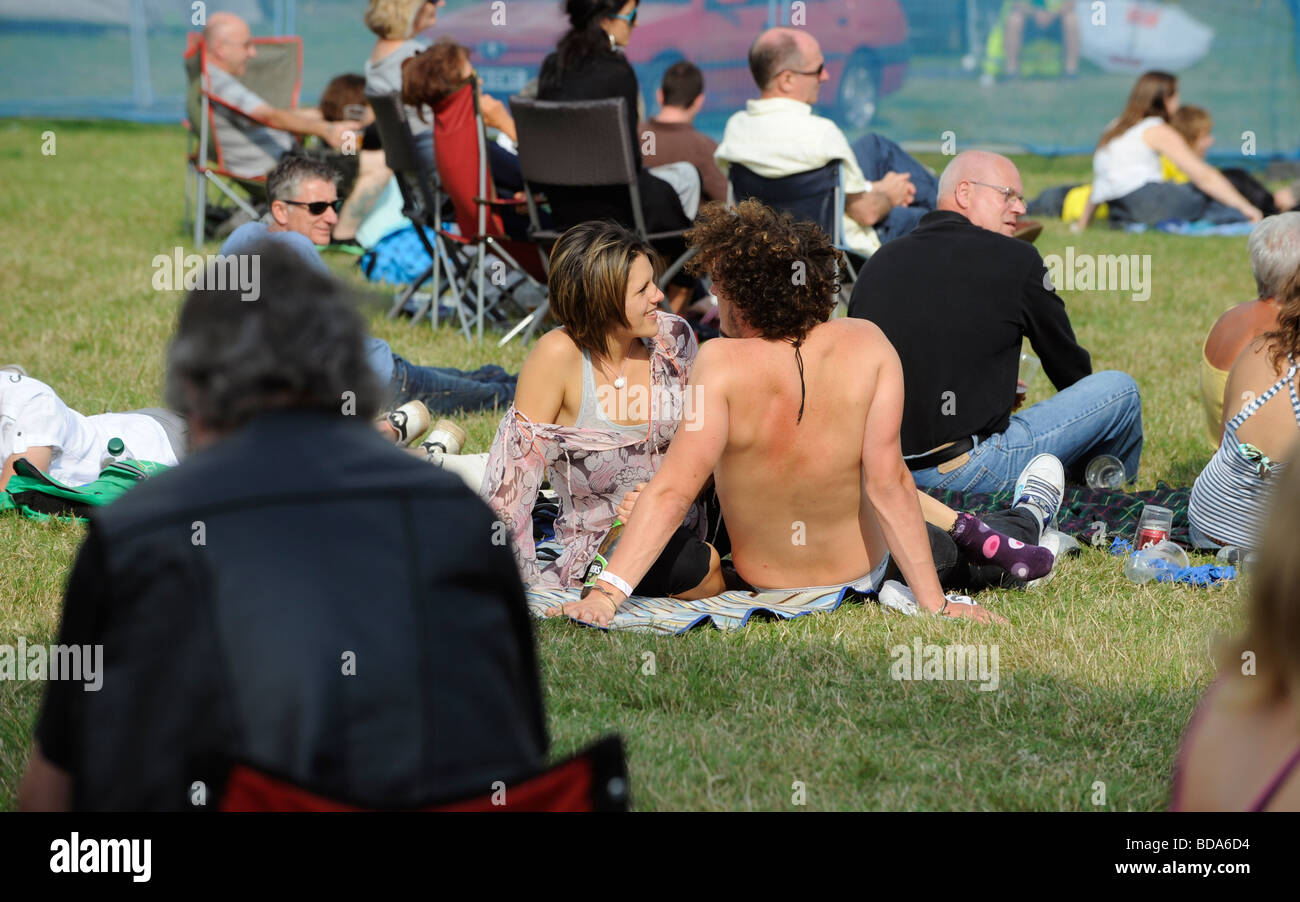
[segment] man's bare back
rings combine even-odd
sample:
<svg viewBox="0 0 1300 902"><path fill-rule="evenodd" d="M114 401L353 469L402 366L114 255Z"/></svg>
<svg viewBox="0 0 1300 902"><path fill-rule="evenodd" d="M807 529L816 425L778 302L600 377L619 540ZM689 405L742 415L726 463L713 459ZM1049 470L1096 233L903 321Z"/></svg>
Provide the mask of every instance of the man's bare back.
<svg viewBox="0 0 1300 902"><path fill-rule="evenodd" d="M709 479L714 479L738 574L756 587L776 589L855 584L885 562L887 552L924 612L947 612L915 483L903 459L900 438L904 398L903 371L897 354L876 324L863 320L830 320L840 289L841 258L821 229L749 200L731 210L717 203L703 207L691 235L700 252L691 265L711 277L724 339L703 343L690 376L687 413L652 481L639 494L618 546L589 596L553 611L605 624L656 560ZM996 616L979 606L962 604L948 615L987 621Z"/></svg>
<svg viewBox="0 0 1300 902"><path fill-rule="evenodd" d="M883 337L870 323L840 318L814 327L802 344L804 393L802 421L798 421L801 398L799 368L793 343L755 338L725 340L710 344L719 378L706 383L704 391L725 391L728 416L726 447L713 473L739 575L757 587L783 588L850 583L868 574L884 557L887 547L862 484L863 439L877 383Z"/></svg>

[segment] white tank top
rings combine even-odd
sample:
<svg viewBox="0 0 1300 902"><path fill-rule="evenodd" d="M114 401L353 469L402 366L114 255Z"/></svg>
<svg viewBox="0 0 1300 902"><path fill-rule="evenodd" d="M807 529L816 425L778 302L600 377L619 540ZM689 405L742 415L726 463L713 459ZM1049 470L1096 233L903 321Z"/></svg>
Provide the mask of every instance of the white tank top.
<svg viewBox="0 0 1300 902"><path fill-rule="evenodd" d="M1144 119L1097 150L1093 161L1094 173L1091 200L1098 204L1124 197L1148 183L1163 181L1162 170L1159 154L1144 143L1143 134L1153 126L1164 122L1158 117L1152 116Z"/></svg>

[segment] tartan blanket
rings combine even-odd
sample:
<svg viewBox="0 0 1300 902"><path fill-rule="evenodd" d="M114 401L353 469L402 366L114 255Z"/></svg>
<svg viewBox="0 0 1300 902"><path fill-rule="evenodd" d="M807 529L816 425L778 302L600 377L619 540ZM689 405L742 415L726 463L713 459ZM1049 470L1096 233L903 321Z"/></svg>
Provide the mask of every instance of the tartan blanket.
<svg viewBox="0 0 1300 902"><path fill-rule="evenodd" d="M1174 513L1170 540L1190 549L1188 509L1191 488L1176 488L1159 481L1155 490L1132 493L1067 486L1055 528L1084 542L1093 534L1095 521L1105 522L1109 536L1134 537L1143 506L1148 503L1168 508ZM1011 491L988 493L965 493L949 490L930 490L926 492L955 510L982 513L1008 509L1013 501Z"/></svg>
<svg viewBox="0 0 1300 902"><path fill-rule="evenodd" d="M701 625L709 624L718 629L730 631L744 627L752 618L789 620L811 614L833 611L847 600L858 601L873 598L847 587L800 592L788 590L757 593L740 590L726 592L718 596L690 601L670 598L631 597L622 604L607 629L663 635L677 635ZM546 609L560 603L578 601L581 590L576 589L530 590L526 593L528 606L533 616L542 618Z"/></svg>

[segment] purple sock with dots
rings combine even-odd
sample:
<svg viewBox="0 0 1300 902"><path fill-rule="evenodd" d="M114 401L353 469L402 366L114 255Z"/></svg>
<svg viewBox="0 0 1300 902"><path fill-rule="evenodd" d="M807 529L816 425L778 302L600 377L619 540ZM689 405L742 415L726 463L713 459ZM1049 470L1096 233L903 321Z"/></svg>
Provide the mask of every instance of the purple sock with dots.
<svg viewBox="0 0 1300 902"><path fill-rule="evenodd" d="M1044 576L1051 571L1054 561L1053 553L1047 548L1013 539L989 527L973 514L960 513L951 534L957 546L975 562L989 562L1001 567L1017 578L1028 581Z"/></svg>

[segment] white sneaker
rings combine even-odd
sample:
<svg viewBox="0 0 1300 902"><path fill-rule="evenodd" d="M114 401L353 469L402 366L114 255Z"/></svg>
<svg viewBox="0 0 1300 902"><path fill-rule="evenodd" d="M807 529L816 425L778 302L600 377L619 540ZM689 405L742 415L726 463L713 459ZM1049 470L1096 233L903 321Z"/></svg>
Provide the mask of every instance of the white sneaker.
<svg viewBox="0 0 1300 902"><path fill-rule="evenodd" d="M472 491L479 493L487 471L488 452L464 455L456 454L445 454L439 446L428 453L428 461L434 465L459 476Z"/></svg>
<svg viewBox="0 0 1300 902"><path fill-rule="evenodd" d="M1033 512L1040 524L1040 536L1055 519L1063 499L1065 481L1063 467L1058 458L1050 454L1041 454L1034 457L1022 471L1015 484L1013 507L1021 507Z"/></svg>
<svg viewBox="0 0 1300 902"><path fill-rule="evenodd" d="M429 430L430 416L426 406L420 400L411 400L387 414L387 422L398 435L398 445L413 446Z"/></svg>
<svg viewBox="0 0 1300 902"><path fill-rule="evenodd" d="M1079 542L1067 534L1048 528L1041 537L1038 544L1052 551L1054 558L1053 568L1045 575L1026 584L1026 589L1032 590L1051 581L1055 576L1061 561L1063 557L1078 555L1081 549Z"/></svg>
<svg viewBox="0 0 1300 902"><path fill-rule="evenodd" d="M447 419L439 419L434 425L433 429L426 437L422 446L429 454L436 448L449 455L456 455L460 453L467 440L467 434L461 427Z"/></svg>

